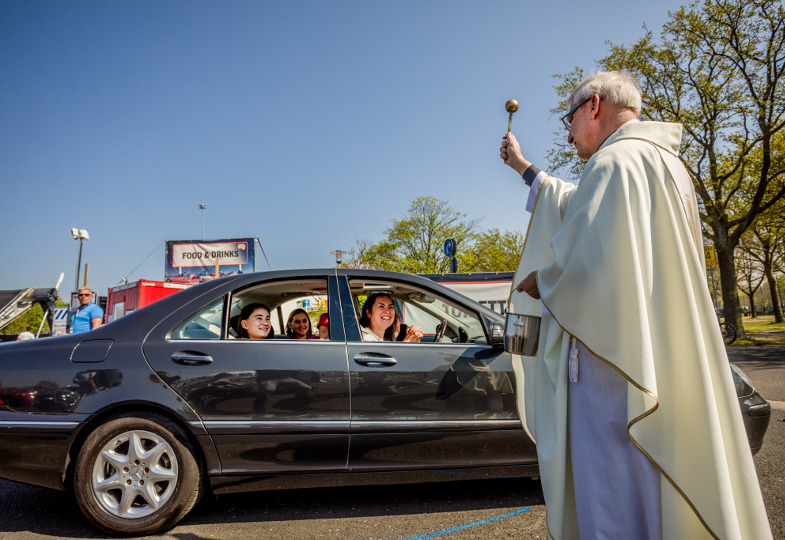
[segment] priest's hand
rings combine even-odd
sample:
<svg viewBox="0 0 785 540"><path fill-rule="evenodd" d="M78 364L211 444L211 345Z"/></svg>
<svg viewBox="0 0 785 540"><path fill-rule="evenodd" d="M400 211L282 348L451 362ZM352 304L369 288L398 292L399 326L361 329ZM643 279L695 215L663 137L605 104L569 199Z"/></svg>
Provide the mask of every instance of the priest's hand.
<svg viewBox="0 0 785 540"><path fill-rule="evenodd" d="M505 163L522 175L525 170L532 164L523 157L519 143L512 133L507 133L503 138L500 150L500 156Z"/></svg>
<svg viewBox="0 0 785 540"><path fill-rule="evenodd" d="M540 299L540 295L537 284L536 277L536 271L533 271L520 283L517 285L516 290L519 292L524 292L530 296L535 299Z"/></svg>

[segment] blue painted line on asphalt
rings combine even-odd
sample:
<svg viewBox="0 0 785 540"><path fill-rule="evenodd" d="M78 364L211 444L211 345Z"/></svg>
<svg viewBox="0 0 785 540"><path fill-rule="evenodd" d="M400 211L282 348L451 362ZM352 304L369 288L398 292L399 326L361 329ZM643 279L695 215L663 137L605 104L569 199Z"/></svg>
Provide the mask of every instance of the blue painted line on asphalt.
<svg viewBox="0 0 785 540"><path fill-rule="evenodd" d="M444 530L425 535L413 537L405 540L422 540L454 532L487 523L516 515L531 510L527 507L510 513L467 524L449 529Z"/></svg>

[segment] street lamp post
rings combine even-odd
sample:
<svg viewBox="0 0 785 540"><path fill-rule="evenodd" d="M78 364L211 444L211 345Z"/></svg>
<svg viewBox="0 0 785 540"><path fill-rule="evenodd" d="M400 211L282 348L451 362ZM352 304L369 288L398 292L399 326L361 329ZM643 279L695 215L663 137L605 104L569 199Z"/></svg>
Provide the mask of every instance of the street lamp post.
<svg viewBox="0 0 785 540"><path fill-rule="evenodd" d="M78 261L77 266L75 286L75 291L78 291L79 287L79 281L81 265L82 245L84 240L89 240L89 235L87 229L80 229L72 228L71 232L74 239L79 241Z"/></svg>
<svg viewBox="0 0 785 540"><path fill-rule="evenodd" d="M205 237L205 212L204 212L206 207L205 204L199 204L199 209L203 210L202 211L202 240L204 243Z"/></svg>
<svg viewBox="0 0 785 540"><path fill-rule="evenodd" d="M349 252L338 250L331 252L332 255L335 255L336 259L336 268L337 268L341 265L342 261L342 255Z"/></svg>

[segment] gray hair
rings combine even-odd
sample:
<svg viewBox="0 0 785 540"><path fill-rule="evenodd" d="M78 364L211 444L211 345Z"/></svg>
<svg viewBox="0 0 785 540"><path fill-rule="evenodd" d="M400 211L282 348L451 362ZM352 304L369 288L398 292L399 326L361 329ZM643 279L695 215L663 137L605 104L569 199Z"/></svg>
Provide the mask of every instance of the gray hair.
<svg viewBox="0 0 785 540"><path fill-rule="evenodd" d="M78 292L84 291L88 291L91 294L93 294L93 291L88 287L80 287L79 289L78 287Z"/></svg>
<svg viewBox="0 0 785 540"><path fill-rule="evenodd" d="M584 79L570 95L567 101L569 107L586 100L594 93L606 97L611 104L631 109L638 118L641 112L641 92L639 82L633 74L627 71L611 71L607 72L599 72Z"/></svg>

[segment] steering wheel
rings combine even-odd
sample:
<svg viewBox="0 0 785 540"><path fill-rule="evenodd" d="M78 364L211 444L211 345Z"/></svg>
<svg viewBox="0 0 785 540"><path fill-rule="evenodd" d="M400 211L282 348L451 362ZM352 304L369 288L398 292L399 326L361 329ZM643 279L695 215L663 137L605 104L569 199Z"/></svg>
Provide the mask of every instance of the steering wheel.
<svg viewBox="0 0 785 540"><path fill-rule="evenodd" d="M459 326L458 329L459 337L458 342L462 343L466 343L468 340L468 334L466 330L461 326Z"/></svg>
<svg viewBox="0 0 785 540"><path fill-rule="evenodd" d="M434 342L440 342L444 336L447 326L447 320L442 320L441 324L438 324L435 330Z"/></svg>

